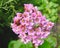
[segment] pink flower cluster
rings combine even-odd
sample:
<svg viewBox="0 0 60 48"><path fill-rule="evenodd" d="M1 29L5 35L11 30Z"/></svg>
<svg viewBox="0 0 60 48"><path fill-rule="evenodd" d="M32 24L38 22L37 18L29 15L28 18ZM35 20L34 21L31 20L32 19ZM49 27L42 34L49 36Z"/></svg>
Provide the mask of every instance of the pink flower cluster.
<svg viewBox="0 0 60 48"><path fill-rule="evenodd" d="M24 4L24 9L26 10L22 13L17 13L16 15L13 19L13 23L11 23L11 26L14 33L18 34L18 36L25 44L31 41L35 46L42 45L43 41L44 43L44 38L46 38L50 33L50 31L54 25L55 24L46 19L46 17L42 15L43 14L39 11L38 11L37 7L35 7L31 4Z"/></svg>

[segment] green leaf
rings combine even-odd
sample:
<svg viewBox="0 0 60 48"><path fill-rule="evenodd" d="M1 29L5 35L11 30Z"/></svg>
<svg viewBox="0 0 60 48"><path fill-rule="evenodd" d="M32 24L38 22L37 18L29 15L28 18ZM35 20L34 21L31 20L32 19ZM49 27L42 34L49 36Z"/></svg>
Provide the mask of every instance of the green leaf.
<svg viewBox="0 0 60 48"><path fill-rule="evenodd" d="M45 40L43 44L38 47L39 48L51 48L51 47L50 43Z"/></svg>
<svg viewBox="0 0 60 48"><path fill-rule="evenodd" d="M56 47L57 41L55 37L49 36L46 40L50 43L53 48Z"/></svg>
<svg viewBox="0 0 60 48"><path fill-rule="evenodd" d="M51 19L51 21L55 22L53 21L55 21L57 17L53 16Z"/></svg>
<svg viewBox="0 0 60 48"><path fill-rule="evenodd" d="M30 42L26 44L25 44L19 40L18 40L14 42L13 41L11 42L10 43L8 47L9 48L33 48L32 43Z"/></svg>
<svg viewBox="0 0 60 48"><path fill-rule="evenodd" d="M60 46L57 47L60 48Z"/></svg>
<svg viewBox="0 0 60 48"><path fill-rule="evenodd" d="M8 46L8 48L14 48L14 45L16 41L11 41Z"/></svg>

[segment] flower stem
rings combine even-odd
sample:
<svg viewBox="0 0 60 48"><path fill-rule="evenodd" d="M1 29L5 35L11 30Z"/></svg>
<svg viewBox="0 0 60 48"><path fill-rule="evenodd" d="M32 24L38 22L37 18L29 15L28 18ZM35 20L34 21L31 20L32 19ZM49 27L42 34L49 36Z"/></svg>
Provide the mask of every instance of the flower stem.
<svg viewBox="0 0 60 48"><path fill-rule="evenodd" d="M33 48L38 48L38 46L35 46L33 43Z"/></svg>

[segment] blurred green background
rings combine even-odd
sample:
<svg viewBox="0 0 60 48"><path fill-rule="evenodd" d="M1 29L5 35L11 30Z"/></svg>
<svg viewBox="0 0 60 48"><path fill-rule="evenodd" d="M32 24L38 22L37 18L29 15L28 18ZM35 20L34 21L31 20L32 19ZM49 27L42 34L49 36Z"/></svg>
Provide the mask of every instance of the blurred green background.
<svg viewBox="0 0 60 48"><path fill-rule="evenodd" d="M24 7L24 4L29 4L30 3L33 4L34 6L37 6L38 8L42 12L43 15L45 15L47 19L49 19L51 21L55 23L55 26L53 28L51 32L51 35L47 39L46 38L44 44L43 45L39 46L39 48L60 48L60 0L0 0L0 48L24 48L24 47L27 48L28 47L28 48L32 48L32 46L30 42L28 45L26 45L22 43L18 40L18 36L15 33L13 33L13 31L11 30L10 24L12 22L12 19L16 15L17 12L24 12L24 8L23 7ZM22 47L22 46L24 46ZM20 42L20 43L19 42ZM26 46L27 46L27 47ZM28 46L29 46L29 47ZM48 46L48 47L47 47Z"/></svg>

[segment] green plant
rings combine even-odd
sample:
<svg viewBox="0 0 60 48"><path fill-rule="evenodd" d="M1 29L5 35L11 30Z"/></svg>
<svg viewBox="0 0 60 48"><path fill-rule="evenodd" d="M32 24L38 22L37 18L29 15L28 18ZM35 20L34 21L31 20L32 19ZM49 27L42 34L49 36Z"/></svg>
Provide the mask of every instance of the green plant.
<svg viewBox="0 0 60 48"><path fill-rule="evenodd" d="M3 0L0 0L0 21L1 23L0 23L0 26L2 24L3 27L5 25L9 26L12 21L11 19L12 19L16 12L23 12L23 5L27 3L31 3L34 4L36 6L37 6L40 11L50 20L51 20L51 21L56 22L57 21L58 15L57 15L57 11L59 10L57 8L58 7L58 4L55 3L54 1L51 0L51 1L48 1L48 0L33 0L31 1L31 0L24 0L24 1L23 0L5 0L3 1ZM2 22L1 21L2 21Z"/></svg>
<svg viewBox="0 0 60 48"><path fill-rule="evenodd" d="M26 44L25 44L19 40L13 41L15 40L12 41L9 43L8 48L33 48L32 43L31 42ZM56 40L56 38L51 36L49 36L49 37L45 39L44 43L37 48L55 48L57 43ZM60 46L59 45L59 47L60 47Z"/></svg>
<svg viewBox="0 0 60 48"><path fill-rule="evenodd" d="M9 28L10 24L12 22L12 19L14 17L15 13L17 13L17 12L23 12L23 4L25 4L25 3L31 3L38 7L39 10L50 20L53 22L57 22L57 19L58 19L58 14L57 13L58 12L58 9L57 8L58 8L58 5L55 0L49 0L49 1L48 0L0 0L0 33L3 32L3 28L2 27L4 27L5 28L5 26L8 26ZM52 44L51 46L55 47L56 40L53 39L53 38L48 37L50 38L50 40L48 38L47 41L45 42L46 44L45 45L42 45L42 48L43 48L43 46L47 46L47 44L49 44L48 46L49 46L49 48L52 48L50 47L50 44ZM14 46L17 48L17 46L20 46L20 44L18 43L19 41L14 41L15 44ZM12 48L12 47L10 47L10 45L9 45L9 48ZM52 42L49 42L49 41L52 40ZM14 45L11 43L11 45ZM26 47L24 46L24 47ZM47 43L46 43L47 42ZM53 42L54 42L54 43ZM19 45L18 44L19 44ZM46 48L47 48L47 47Z"/></svg>

